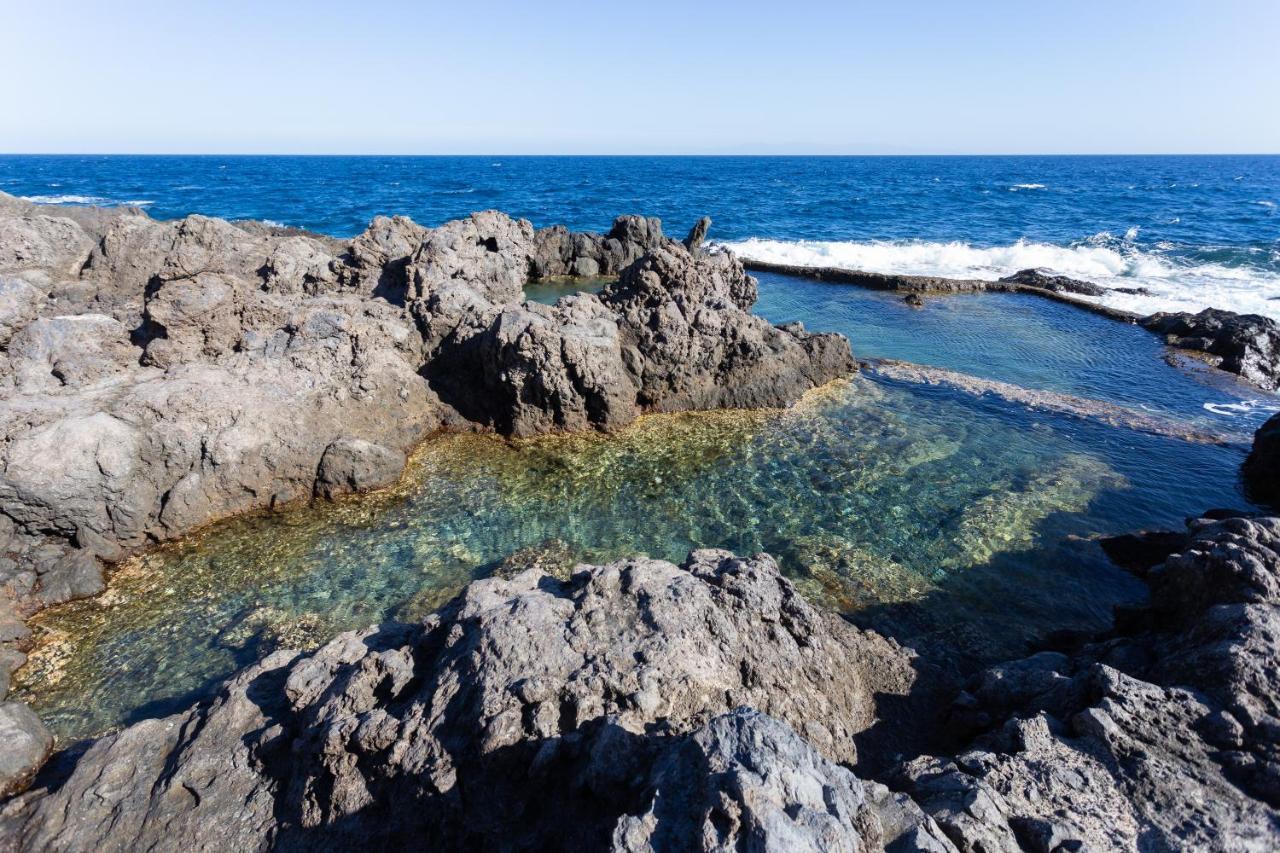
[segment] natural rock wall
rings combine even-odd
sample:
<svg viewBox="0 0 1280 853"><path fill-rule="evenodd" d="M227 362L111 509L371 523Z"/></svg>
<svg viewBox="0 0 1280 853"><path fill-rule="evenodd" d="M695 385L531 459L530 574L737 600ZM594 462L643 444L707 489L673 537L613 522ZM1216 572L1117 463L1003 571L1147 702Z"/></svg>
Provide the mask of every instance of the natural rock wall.
<svg viewBox="0 0 1280 853"><path fill-rule="evenodd" d="M408 844L436 849L647 849L696 848L876 849L899 834L934 836L940 849L949 849L929 820L908 802L840 767L856 760L854 737L875 721L877 697L908 694L914 677L910 654L804 602L767 556L744 560L722 552L695 552L682 567L641 558L579 569L568 582L531 570L511 578L479 581L421 626L391 626L341 636L310 656L279 651L228 682L217 698L177 717L140 723L94 744L64 782L17 797L0 811L0 837L23 849L357 849Z"/></svg>
<svg viewBox="0 0 1280 853"><path fill-rule="evenodd" d="M431 229L401 217L380 217L349 242L289 229L196 216L160 223L136 209L44 208L0 194L0 701L28 634L22 619L40 608L102 591L102 564L231 514L385 485L398 477L410 448L437 429L493 429L516 435L625 425L646 409L790 405L807 389L856 369L844 338L777 329L749 314L755 284L731 255L697 253L664 236L659 220L623 215L605 236L544 229L490 210ZM643 306L620 291L615 301L580 294L552 307L524 303L522 287L533 276L623 273L652 255L661 274L645 285ZM636 326L662 321L660 333Z"/></svg>

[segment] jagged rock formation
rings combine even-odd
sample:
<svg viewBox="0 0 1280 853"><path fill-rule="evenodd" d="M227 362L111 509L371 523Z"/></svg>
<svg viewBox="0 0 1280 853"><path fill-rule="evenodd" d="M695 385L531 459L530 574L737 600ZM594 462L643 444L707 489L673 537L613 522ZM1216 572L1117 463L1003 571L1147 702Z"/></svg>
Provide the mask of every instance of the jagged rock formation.
<svg viewBox="0 0 1280 853"><path fill-rule="evenodd" d="M951 724L958 732L980 733L948 758L920 757L893 772L893 782L931 814L958 848L965 850L1176 849L1268 849L1280 839L1280 684L1273 669L1280 650L1280 518L1198 520L1179 544L1166 536L1146 544L1176 551L1145 574L1152 587L1151 607L1124 616L1113 635L1070 654L1046 652L986 670L974 677L952 705Z"/></svg>
<svg viewBox="0 0 1280 853"><path fill-rule="evenodd" d="M644 410L733 405L786 406L809 388L856 369L844 338L776 329L750 313L755 284L730 254L697 254L663 235L659 220L624 215L605 236L547 229L491 211L429 229L402 217L380 218L349 242L256 223L233 223L201 216L159 223L136 209L43 208L0 194L0 515L0 643L24 640L23 618L41 607L100 591L100 565L226 515L383 485L397 478L409 449L434 430L486 428L513 434L623 426ZM581 295L549 307L524 303L522 287L532 276L620 274L625 278L614 297ZM7 651L0 659L4 679L22 656Z"/></svg>
<svg viewBox="0 0 1280 853"><path fill-rule="evenodd" d="M1170 346L1199 353L1215 366L1237 375L1266 390L1280 390L1280 326L1272 319L1258 315L1244 315L1217 309L1206 309L1196 314L1185 313L1157 313L1142 319L1141 325L1163 336Z"/></svg>
<svg viewBox="0 0 1280 853"><path fill-rule="evenodd" d="M434 849L737 849L875 849L901 835L934 839L938 849L948 849L935 825L908 802L838 766L857 759L854 737L875 721L875 697L908 694L914 677L909 653L806 603L766 556L743 561L723 552L695 552L682 567L643 558L581 569L567 582L530 570L511 578L479 581L425 623L344 634L310 656L278 651L229 682L217 698L178 717L141 723L97 742L56 789L30 791L0 810L0 836L21 848L359 849L409 843Z"/></svg>

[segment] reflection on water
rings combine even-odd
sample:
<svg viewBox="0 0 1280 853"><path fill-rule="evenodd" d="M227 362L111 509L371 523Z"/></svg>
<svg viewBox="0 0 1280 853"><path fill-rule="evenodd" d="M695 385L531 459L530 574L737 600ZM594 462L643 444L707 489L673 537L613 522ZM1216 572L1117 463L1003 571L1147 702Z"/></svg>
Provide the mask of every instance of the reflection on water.
<svg viewBox="0 0 1280 853"><path fill-rule="evenodd" d="M553 277L526 284L524 294L526 300L537 303L552 305L561 297L581 293L597 293L614 279L606 277L578 278L569 277Z"/></svg>
<svg viewBox="0 0 1280 853"><path fill-rule="evenodd" d="M1018 653L1028 640L1054 629L1105 625L1114 603L1138 599L1142 589L1079 537L1178 521L1190 499L1197 507L1240 504L1231 486L1239 449L1187 443L1038 414L936 387L916 387L862 377L819 390L787 412L724 412L646 417L624 432L507 441L490 436L454 435L431 440L416 456L404 483L388 493L290 513L239 519L129 564L116 573L105 596L48 611L35 621L43 642L21 674L20 691L64 738L95 733L134 719L174 711L273 646L310 647L338 631L390 618L416 618L438 606L474 577L494 572L513 550L553 567L638 553L678 560L696 546L773 553L808 594L862 619L884 618L906 642L933 637L976 637L972 651L982 658Z"/></svg>

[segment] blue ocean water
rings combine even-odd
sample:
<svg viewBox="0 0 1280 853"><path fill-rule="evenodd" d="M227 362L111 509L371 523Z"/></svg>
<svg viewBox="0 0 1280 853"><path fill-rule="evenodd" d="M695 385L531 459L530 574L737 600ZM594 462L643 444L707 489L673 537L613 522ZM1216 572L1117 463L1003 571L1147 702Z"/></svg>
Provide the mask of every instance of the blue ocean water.
<svg viewBox="0 0 1280 853"><path fill-rule="evenodd" d="M604 230L619 212L660 216L677 236L704 213L714 218L713 239L734 243L743 254L765 260L850 266L881 271L989 277L1036 265L1105 283L1148 287L1152 296L1114 296L1113 305L1143 311L1214 306L1280 315L1280 245L1280 156L708 157L474 157L52 156L0 155L0 190L49 203L136 203L161 219L193 214L268 220L340 236L356 234L377 214L403 214L432 225L481 209L496 208L543 225L562 223L576 229Z"/></svg>

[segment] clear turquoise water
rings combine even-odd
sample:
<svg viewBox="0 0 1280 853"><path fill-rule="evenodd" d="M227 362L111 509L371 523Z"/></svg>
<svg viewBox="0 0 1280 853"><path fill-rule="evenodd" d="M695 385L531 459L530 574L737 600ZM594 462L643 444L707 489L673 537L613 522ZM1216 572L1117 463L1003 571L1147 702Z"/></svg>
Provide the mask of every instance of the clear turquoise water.
<svg viewBox="0 0 1280 853"><path fill-rule="evenodd" d="M652 417L616 436L556 437L520 442L471 435L443 437L424 446L402 488L378 497L234 521L124 568L102 598L49 611L36 621L43 640L18 690L68 739L178 709L275 645L312 646L338 631L386 619L419 617L521 548L552 566L644 553L677 561L695 546L771 552L810 596L911 643L942 643L968 664L1016 654L1050 631L1104 627L1114 605L1141 600L1142 585L1107 563L1090 537L1155 525L1168 526L1211 506L1246 507L1235 483L1243 447L1186 442L1024 409L1001 400L863 376L821 391L786 413L715 413ZM760 309L767 317L847 332L860 356L907 358L988 377L1139 405L1237 433L1261 416L1257 408L1230 417L1209 412L1203 404L1237 397L1166 364L1155 341L1140 331L1031 297L986 296L939 300L916 312L887 295L767 275L762 280Z"/></svg>

